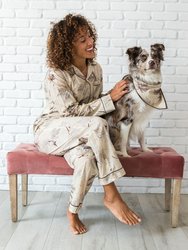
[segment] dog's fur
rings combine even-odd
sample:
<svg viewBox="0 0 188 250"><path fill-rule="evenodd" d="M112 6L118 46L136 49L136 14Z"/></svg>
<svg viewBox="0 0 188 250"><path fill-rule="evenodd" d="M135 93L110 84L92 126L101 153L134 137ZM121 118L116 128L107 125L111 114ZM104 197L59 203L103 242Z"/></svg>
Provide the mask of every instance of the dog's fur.
<svg viewBox="0 0 188 250"><path fill-rule="evenodd" d="M113 143L119 155L128 156L128 151L130 146L130 140L134 140L137 139L143 151L152 151L145 145L144 131L147 125L149 118L149 116L154 109L155 108L162 109L167 107L161 88L161 81L162 83L160 67L161 61L163 58L163 51L165 48L163 44L155 44L151 45L151 49L150 53L140 47L129 48L126 53L128 54L129 60L129 74L123 77L129 84L129 92L122 97L121 99L114 103L116 108L116 110L106 115L105 118L109 124L110 136ZM159 107L163 101L163 107Z"/></svg>

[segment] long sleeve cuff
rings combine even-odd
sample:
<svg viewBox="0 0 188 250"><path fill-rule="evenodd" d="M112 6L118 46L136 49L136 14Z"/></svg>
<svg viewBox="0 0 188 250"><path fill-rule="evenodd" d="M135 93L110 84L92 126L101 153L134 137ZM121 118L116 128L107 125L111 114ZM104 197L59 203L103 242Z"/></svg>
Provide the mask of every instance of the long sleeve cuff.
<svg viewBox="0 0 188 250"><path fill-rule="evenodd" d="M115 110L115 107L111 98L110 94L106 95L105 95L101 97L101 101L103 104L104 109L105 113L109 113Z"/></svg>

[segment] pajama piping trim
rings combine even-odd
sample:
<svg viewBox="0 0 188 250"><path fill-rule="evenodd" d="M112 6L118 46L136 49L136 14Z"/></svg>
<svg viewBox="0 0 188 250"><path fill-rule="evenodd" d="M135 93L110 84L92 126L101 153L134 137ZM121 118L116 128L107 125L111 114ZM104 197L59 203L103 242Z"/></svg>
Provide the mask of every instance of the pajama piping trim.
<svg viewBox="0 0 188 250"><path fill-rule="evenodd" d="M103 106L103 108L105 112L106 113L107 113L105 107L104 103L103 102L102 98L100 98L101 102Z"/></svg>
<svg viewBox="0 0 188 250"><path fill-rule="evenodd" d="M76 206L77 205L73 205L70 201L69 203L70 205L74 207L79 207L83 204L82 203L78 203L80 204Z"/></svg>
<svg viewBox="0 0 188 250"><path fill-rule="evenodd" d="M92 177L88 179L88 181L93 180L96 176L97 175L92 175L94 176L90 176Z"/></svg>
<svg viewBox="0 0 188 250"><path fill-rule="evenodd" d="M114 173L123 169L123 167L120 168L110 173L103 177L98 177L99 179L103 179L109 176L109 175Z"/></svg>
<svg viewBox="0 0 188 250"><path fill-rule="evenodd" d="M94 178L92 178L89 182L88 180L87 186L90 186L92 183Z"/></svg>

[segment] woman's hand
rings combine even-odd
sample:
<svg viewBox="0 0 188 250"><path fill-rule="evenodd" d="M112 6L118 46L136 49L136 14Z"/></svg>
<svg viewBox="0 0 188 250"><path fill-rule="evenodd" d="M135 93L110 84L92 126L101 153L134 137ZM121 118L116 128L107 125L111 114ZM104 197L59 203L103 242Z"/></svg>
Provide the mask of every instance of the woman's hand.
<svg viewBox="0 0 188 250"><path fill-rule="evenodd" d="M125 94L129 91L128 84L129 83L125 80L120 80L122 81L117 82L114 87L111 91L110 94L112 101L116 101L118 100Z"/></svg>

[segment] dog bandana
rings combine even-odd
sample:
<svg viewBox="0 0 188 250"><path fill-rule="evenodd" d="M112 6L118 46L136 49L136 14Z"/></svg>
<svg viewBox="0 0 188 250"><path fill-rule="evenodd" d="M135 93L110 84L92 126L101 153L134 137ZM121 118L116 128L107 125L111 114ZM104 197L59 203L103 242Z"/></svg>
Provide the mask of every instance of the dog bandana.
<svg viewBox="0 0 188 250"><path fill-rule="evenodd" d="M161 84L160 82L154 85L155 84L149 84L141 81L137 79L136 78L133 82L134 87L137 93L142 100L148 105L156 109L161 109L159 110L166 109L167 109L167 103L163 93L161 89Z"/></svg>

